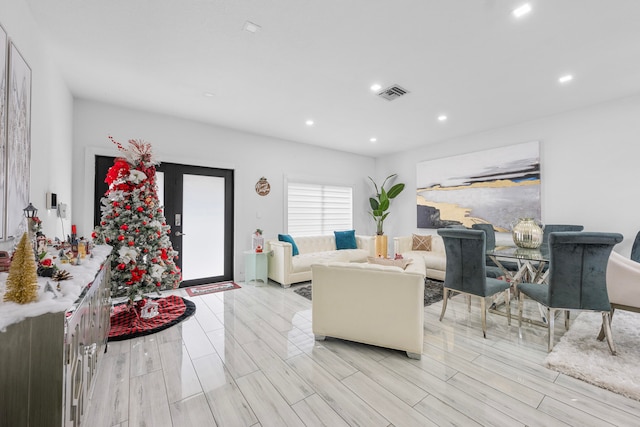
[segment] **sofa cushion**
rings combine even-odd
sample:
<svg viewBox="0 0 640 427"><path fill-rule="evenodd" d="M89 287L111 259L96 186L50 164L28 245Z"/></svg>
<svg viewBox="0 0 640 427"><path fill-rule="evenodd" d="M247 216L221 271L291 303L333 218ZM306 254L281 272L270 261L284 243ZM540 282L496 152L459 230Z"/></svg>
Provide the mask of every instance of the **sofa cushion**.
<svg viewBox="0 0 640 427"><path fill-rule="evenodd" d="M298 248L294 240L290 235L286 234L278 234L278 240L281 241L290 243L292 246L292 255L296 257L299 253L299 252Z"/></svg>
<svg viewBox="0 0 640 427"><path fill-rule="evenodd" d="M431 251L431 247L432 235L420 235L412 234L412 250L415 251L421 250L426 251Z"/></svg>
<svg viewBox="0 0 640 427"><path fill-rule="evenodd" d="M299 272L310 271L312 264L323 264L336 261L346 262L350 262L347 252L349 251L326 251L322 252L315 252L306 254L302 254L292 259L292 272L295 273Z"/></svg>
<svg viewBox="0 0 640 427"><path fill-rule="evenodd" d="M355 230L349 230L347 231L334 231L335 240L336 244L336 249L338 250L353 249L357 249L357 245L355 235Z"/></svg>

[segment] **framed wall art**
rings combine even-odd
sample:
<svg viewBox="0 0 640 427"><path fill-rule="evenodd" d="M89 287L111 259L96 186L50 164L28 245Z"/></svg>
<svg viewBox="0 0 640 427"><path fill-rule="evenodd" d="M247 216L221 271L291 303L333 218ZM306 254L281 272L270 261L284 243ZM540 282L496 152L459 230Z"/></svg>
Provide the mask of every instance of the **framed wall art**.
<svg viewBox="0 0 640 427"><path fill-rule="evenodd" d="M30 128L31 114L31 70L13 42L9 42L7 101L7 138L6 211L6 228L5 235L18 237L25 228L23 210L29 203L31 138Z"/></svg>
<svg viewBox="0 0 640 427"><path fill-rule="evenodd" d="M6 161L7 139L7 79L8 57L8 39L7 34L3 27L0 25L0 107L0 240L4 239L5 211L6 168L5 170Z"/></svg>
<svg viewBox="0 0 640 427"><path fill-rule="evenodd" d="M509 232L519 217L541 219L540 168L539 141L534 141L504 147L417 163L417 228L439 228L454 225L463 225L469 228L475 223L492 223L496 231Z"/></svg>

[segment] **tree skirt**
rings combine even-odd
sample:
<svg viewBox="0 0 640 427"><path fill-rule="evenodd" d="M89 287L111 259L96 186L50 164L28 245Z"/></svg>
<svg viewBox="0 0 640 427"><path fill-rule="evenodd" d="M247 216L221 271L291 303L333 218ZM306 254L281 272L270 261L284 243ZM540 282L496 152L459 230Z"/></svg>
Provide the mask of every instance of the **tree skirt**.
<svg viewBox="0 0 640 427"><path fill-rule="evenodd" d="M427 306L442 300L443 288L443 282L435 280L425 279L425 284L424 305ZM305 286L301 286L294 290L294 292L310 300L312 299L312 285L307 285Z"/></svg>
<svg viewBox="0 0 640 427"><path fill-rule="evenodd" d="M178 296L172 295L166 297L148 300L156 302L159 306L159 314L152 318L147 319L140 317L140 307L129 308L125 302L114 306L111 316L111 327L108 340L113 341L124 340L158 332L176 324L194 314L196 310L195 303Z"/></svg>

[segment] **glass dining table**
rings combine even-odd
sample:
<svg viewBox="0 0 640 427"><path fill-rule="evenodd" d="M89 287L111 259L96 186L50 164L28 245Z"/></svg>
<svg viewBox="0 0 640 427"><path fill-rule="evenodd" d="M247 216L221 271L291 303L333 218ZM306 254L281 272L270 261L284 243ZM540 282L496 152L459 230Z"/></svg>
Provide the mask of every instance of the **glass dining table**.
<svg viewBox="0 0 640 427"><path fill-rule="evenodd" d="M532 249L509 246L498 246L491 250L487 250L486 254L490 257L493 262L502 270L506 279L512 284L513 290L512 294L517 297L517 285L522 282L537 283L544 286L549 273L548 265L550 259L548 246L544 245L537 249ZM490 307L489 312L501 315L506 316L506 312L501 308L505 305L503 300L496 299ZM523 317L522 321L542 326L546 326L546 316L544 308L538 305L542 321ZM510 270L502 263L506 261L517 264L517 270Z"/></svg>

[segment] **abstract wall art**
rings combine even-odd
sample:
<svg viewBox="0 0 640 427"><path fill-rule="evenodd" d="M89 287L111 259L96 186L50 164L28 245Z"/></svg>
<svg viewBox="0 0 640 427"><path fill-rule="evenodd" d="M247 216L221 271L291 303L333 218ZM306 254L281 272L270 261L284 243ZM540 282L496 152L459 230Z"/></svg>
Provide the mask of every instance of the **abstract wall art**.
<svg viewBox="0 0 640 427"><path fill-rule="evenodd" d="M0 26L0 107L0 240L4 239L5 207L6 171L5 166L6 162L7 132L7 82L8 48L8 39L6 31Z"/></svg>
<svg viewBox="0 0 640 427"><path fill-rule="evenodd" d="M6 225L6 236L12 236L19 237L21 231L26 231L23 209L29 204L31 137L30 131L31 111L31 70L13 42L9 42L9 64L7 108L7 150Z"/></svg>
<svg viewBox="0 0 640 427"><path fill-rule="evenodd" d="M518 218L530 218L541 219L541 187L539 141L534 141L493 149L417 163L417 228L438 228L455 225L463 225L469 228L475 223L491 223L498 232L510 231Z"/></svg>

